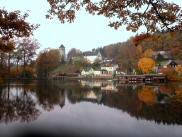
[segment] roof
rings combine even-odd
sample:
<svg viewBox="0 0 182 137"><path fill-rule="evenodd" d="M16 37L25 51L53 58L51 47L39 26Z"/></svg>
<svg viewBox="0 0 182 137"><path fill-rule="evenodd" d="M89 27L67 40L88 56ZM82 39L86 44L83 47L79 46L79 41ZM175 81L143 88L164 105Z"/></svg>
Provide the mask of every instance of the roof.
<svg viewBox="0 0 182 137"><path fill-rule="evenodd" d="M160 55L163 59L167 60L168 59L172 59L172 55L170 51L155 51L153 54L154 58L157 59Z"/></svg>
<svg viewBox="0 0 182 137"><path fill-rule="evenodd" d="M93 70L93 68L89 67L84 68L82 71L88 71Z"/></svg>
<svg viewBox="0 0 182 137"><path fill-rule="evenodd" d="M84 54L82 55L87 56L102 56L100 52L101 51L87 51L82 53Z"/></svg>
<svg viewBox="0 0 182 137"><path fill-rule="evenodd" d="M102 64L101 68L102 67L118 67L118 65L117 64L106 63Z"/></svg>
<svg viewBox="0 0 182 137"><path fill-rule="evenodd" d="M65 48L63 44L61 44L59 48Z"/></svg>
<svg viewBox="0 0 182 137"><path fill-rule="evenodd" d="M87 51L82 53L84 54L82 55L87 56L97 56L96 52Z"/></svg>
<svg viewBox="0 0 182 137"><path fill-rule="evenodd" d="M173 60L170 60L160 63L165 66L166 66L174 64L174 65L178 65L177 61Z"/></svg>

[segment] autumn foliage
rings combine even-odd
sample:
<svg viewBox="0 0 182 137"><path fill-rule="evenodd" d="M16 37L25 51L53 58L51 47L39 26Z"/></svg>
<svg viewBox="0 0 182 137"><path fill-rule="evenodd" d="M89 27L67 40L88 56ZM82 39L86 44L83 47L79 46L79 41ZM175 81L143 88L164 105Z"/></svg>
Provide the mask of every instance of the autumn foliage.
<svg viewBox="0 0 182 137"><path fill-rule="evenodd" d="M157 96L153 89L153 88L148 87L144 87L141 89L142 90L138 92L138 96L139 100L140 100L146 104L148 105L152 105L156 103L157 99Z"/></svg>
<svg viewBox="0 0 182 137"><path fill-rule="evenodd" d="M144 53L144 57L152 58L154 51L151 49L147 49Z"/></svg>
<svg viewBox="0 0 182 137"><path fill-rule="evenodd" d="M15 68L11 68L10 73L10 78L34 78L35 76L35 69L31 67L26 66L28 67L23 68L25 67L19 67L18 69L14 67Z"/></svg>
<svg viewBox="0 0 182 137"><path fill-rule="evenodd" d="M26 19L28 16L28 14L21 15L20 11L17 11L9 12L4 9L0 9L0 50L5 51L9 51L13 49L13 47L11 46L11 39L15 37L28 37L33 34L33 32L38 26L39 25L34 25L27 22ZM4 44L8 42L10 42L10 43L6 44Z"/></svg>
<svg viewBox="0 0 182 137"><path fill-rule="evenodd" d="M69 23L73 22L76 17L76 12L80 10L82 9L80 8L85 8L87 12L93 15L95 14L104 16L112 20L111 21L108 25L116 29L120 27L121 26L126 26L126 29L135 32L140 28L143 26L146 26L146 32L153 33L151 32L162 31L167 30L172 31L175 29L181 29L182 27L182 12L180 6L176 4L171 2L171 3L164 0L156 0L158 1L150 0L100 0L96 1L88 0L46 0L48 1L50 5L50 9L48 12L47 18L52 18L53 16L57 16L63 24L66 21L71 22Z"/></svg>
<svg viewBox="0 0 182 137"><path fill-rule="evenodd" d="M0 51L7 52L9 52L15 49L15 44L13 40L9 40L7 41L2 38L0 38ZM5 41L6 41L6 42L5 43Z"/></svg>
<svg viewBox="0 0 182 137"><path fill-rule="evenodd" d="M61 60L61 56L59 50L53 49L47 49L45 50L39 54L37 59L36 62L36 68L37 76L41 78L45 78L49 76L50 72L57 67L58 67L58 64L59 66Z"/></svg>
<svg viewBox="0 0 182 137"><path fill-rule="evenodd" d="M145 58L141 58L138 63L138 68L142 70L142 72L146 74L154 70L155 65L155 61L154 60L150 58L144 57Z"/></svg>
<svg viewBox="0 0 182 137"><path fill-rule="evenodd" d="M152 36L152 35L144 33L143 34L137 35L134 37L133 42L134 45L137 46L140 44L142 44L140 43L144 40L150 39Z"/></svg>
<svg viewBox="0 0 182 137"><path fill-rule="evenodd" d="M180 65L178 65L175 69L176 72L180 75L182 75L182 66Z"/></svg>

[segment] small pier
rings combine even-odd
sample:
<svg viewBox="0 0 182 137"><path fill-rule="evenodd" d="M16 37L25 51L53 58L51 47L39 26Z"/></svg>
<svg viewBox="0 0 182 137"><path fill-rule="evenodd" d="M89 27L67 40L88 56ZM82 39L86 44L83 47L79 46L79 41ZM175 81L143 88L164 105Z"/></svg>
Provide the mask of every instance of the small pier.
<svg viewBox="0 0 182 137"><path fill-rule="evenodd" d="M167 81L167 79L165 75L153 74L148 75L150 74L146 75L121 75L117 76L116 81L117 79L118 83L122 84L129 83L166 83Z"/></svg>

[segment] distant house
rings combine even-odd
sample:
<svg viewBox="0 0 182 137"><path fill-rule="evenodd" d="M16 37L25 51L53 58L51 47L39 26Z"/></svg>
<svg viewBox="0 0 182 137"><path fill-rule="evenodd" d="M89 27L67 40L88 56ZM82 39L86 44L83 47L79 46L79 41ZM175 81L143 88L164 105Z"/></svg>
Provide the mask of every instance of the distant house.
<svg viewBox="0 0 182 137"><path fill-rule="evenodd" d="M168 67L173 68L177 67L177 66L182 64L182 60L170 60L166 62L163 67L166 68L170 68Z"/></svg>
<svg viewBox="0 0 182 137"><path fill-rule="evenodd" d="M153 58L156 60L160 61L167 60L172 60L172 56L171 51L155 51L153 54Z"/></svg>
<svg viewBox="0 0 182 137"><path fill-rule="evenodd" d="M83 69L81 73L81 76L100 76L101 75L101 71L99 70L95 70L92 68L85 68L87 69Z"/></svg>
<svg viewBox="0 0 182 137"><path fill-rule="evenodd" d="M100 52L96 53L97 52L92 52L88 51L90 52L84 52L83 54L85 59L91 64L92 64L97 61L101 61L102 60L102 56Z"/></svg>
<svg viewBox="0 0 182 137"><path fill-rule="evenodd" d="M101 74L101 70L94 70L94 76L100 76Z"/></svg>
<svg viewBox="0 0 182 137"><path fill-rule="evenodd" d="M118 67L118 65L116 64L105 64L101 66L102 75L113 75L116 71L116 70Z"/></svg>
<svg viewBox="0 0 182 137"><path fill-rule="evenodd" d="M124 73L122 69L118 67L116 70L116 75L126 75L126 74L125 71Z"/></svg>
<svg viewBox="0 0 182 137"><path fill-rule="evenodd" d="M94 71L93 68L86 68L82 70L81 73L82 76L89 76L94 75Z"/></svg>

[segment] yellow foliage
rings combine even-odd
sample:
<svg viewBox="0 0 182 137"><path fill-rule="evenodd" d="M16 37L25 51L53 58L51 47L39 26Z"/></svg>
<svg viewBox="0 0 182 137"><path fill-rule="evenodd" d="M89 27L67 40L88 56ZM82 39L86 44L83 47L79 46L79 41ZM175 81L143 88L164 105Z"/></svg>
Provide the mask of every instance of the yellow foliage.
<svg viewBox="0 0 182 137"><path fill-rule="evenodd" d="M143 87L141 91L138 92L138 96L139 100L140 100L146 104L149 105L151 105L155 104L156 100L157 102L157 98L156 94L152 88L147 87Z"/></svg>
<svg viewBox="0 0 182 137"><path fill-rule="evenodd" d="M144 53L144 57L148 57L151 58L153 54L153 50L151 49L147 49Z"/></svg>
<svg viewBox="0 0 182 137"><path fill-rule="evenodd" d="M138 68L142 70L143 73L148 73L152 71L154 69L155 65L155 61L153 59L144 57L145 58L141 58L138 63Z"/></svg>

